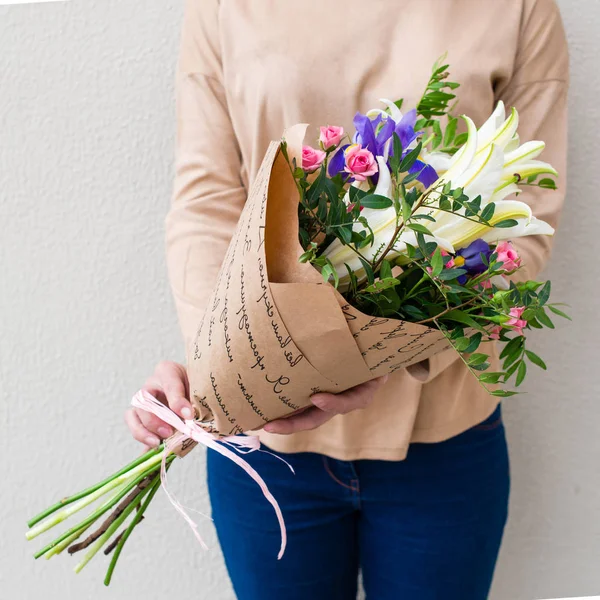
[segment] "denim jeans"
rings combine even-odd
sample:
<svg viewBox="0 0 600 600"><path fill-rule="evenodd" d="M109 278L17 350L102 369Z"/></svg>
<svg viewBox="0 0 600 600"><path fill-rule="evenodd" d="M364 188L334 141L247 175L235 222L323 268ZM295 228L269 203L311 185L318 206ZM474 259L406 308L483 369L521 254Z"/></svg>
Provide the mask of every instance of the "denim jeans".
<svg viewBox="0 0 600 600"><path fill-rule="evenodd" d="M214 451L208 450L208 477L212 514L230 577L238 600L355 600L359 568L368 600L483 600L487 598L507 516L510 481L506 441L500 405L488 419L451 439L437 443L413 443L403 461L364 460L342 461L314 453L281 454L294 467L295 475L280 460L266 453L254 452L245 456L265 480L282 509L288 532L288 547L282 559L276 560L281 536L273 510L255 483L237 466Z"/></svg>

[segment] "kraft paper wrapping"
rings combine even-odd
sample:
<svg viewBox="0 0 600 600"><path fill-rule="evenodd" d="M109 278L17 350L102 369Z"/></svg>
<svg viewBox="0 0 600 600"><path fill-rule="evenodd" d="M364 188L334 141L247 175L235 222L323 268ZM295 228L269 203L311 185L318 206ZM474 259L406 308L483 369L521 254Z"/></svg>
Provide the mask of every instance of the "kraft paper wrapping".
<svg viewBox="0 0 600 600"><path fill-rule="evenodd" d="M288 415L310 405L310 395L319 391L338 393L371 379L412 365L448 348L448 342L439 330L399 320L367 316L353 307L309 264L297 262L303 251L298 241L298 193L288 164L280 150L280 142L271 142L232 239L203 319L188 349L187 363L191 401L203 426L209 431L224 436L262 428L268 421ZM289 156L299 157L306 126L298 125L285 133Z"/></svg>

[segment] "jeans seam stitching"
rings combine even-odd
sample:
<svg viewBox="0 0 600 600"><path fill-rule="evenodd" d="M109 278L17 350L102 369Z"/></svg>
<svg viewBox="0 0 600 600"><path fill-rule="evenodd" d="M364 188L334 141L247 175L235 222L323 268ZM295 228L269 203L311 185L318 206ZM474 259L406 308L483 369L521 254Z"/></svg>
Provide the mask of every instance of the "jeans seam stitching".
<svg viewBox="0 0 600 600"><path fill-rule="evenodd" d="M324 456L322 457L324 466L327 472L332 479L340 485L344 487L353 491L356 491L354 487L343 482L336 477L331 470L327 462L327 457Z"/></svg>

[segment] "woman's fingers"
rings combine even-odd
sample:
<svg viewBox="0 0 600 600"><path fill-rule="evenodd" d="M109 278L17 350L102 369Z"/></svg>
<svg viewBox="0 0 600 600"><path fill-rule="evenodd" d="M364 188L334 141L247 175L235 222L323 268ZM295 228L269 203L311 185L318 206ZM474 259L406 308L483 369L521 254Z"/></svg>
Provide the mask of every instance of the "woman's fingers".
<svg viewBox="0 0 600 600"><path fill-rule="evenodd" d="M272 433L283 434L290 434L300 431L313 429L318 427L333 417L335 414L325 412L314 406L308 408L302 412L286 418L277 419L268 423L264 427L265 431Z"/></svg>
<svg viewBox="0 0 600 600"><path fill-rule="evenodd" d="M191 403L187 400L188 390L188 383L187 374L183 365L170 361L163 361L157 365L153 375L146 383L143 389L154 395L161 401L167 404L176 414L185 419L190 419L194 417L194 411Z"/></svg>
<svg viewBox="0 0 600 600"><path fill-rule="evenodd" d="M146 429L153 433L157 434L162 439L167 438L173 434L173 428L155 415L143 410L137 410L136 412L141 422Z"/></svg>
<svg viewBox="0 0 600 600"><path fill-rule="evenodd" d="M389 376L385 375L357 386L339 394L319 393L312 396L313 406L286 418L274 420L264 426L266 432L281 434L290 434L300 431L313 429L320 426L337 414L344 414L354 410L365 408L373 400L375 393L387 380Z"/></svg>
<svg viewBox="0 0 600 600"><path fill-rule="evenodd" d="M374 398L375 393L387 380L388 376L386 375L364 383L339 394L319 393L312 396L311 400L315 406L326 412L337 414L344 414L354 410L365 408Z"/></svg>
<svg viewBox="0 0 600 600"><path fill-rule="evenodd" d="M137 441L150 447L156 447L160 442L159 438L146 428L141 421L136 411L132 407L125 412L125 421L132 435Z"/></svg>

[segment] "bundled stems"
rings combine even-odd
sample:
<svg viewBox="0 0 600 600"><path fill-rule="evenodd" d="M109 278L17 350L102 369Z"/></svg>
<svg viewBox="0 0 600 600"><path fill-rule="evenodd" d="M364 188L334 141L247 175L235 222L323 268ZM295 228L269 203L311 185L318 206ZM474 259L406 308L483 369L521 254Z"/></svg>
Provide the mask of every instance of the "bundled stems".
<svg viewBox="0 0 600 600"><path fill-rule="evenodd" d="M40 513L31 519L27 524L28 528L32 528L36 524L63 507L87 496L101 488L116 478L127 473L134 468L162 451L163 447L161 444L159 447L151 449L127 465L117 472L100 482L69 497L63 499Z"/></svg>
<svg viewBox="0 0 600 600"><path fill-rule="evenodd" d="M118 504L116 508L100 527L81 542L73 545L68 548L69 554L73 554L89 546L105 532L114 521L118 519L128 505L132 503L144 489L150 485L153 481L153 474L146 476L137 483L132 491Z"/></svg>
<svg viewBox="0 0 600 600"><path fill-rule="evenodd" d="M105 584L109 583L117 561L124 544L135 527L143 518L143 514L161 484L160 469L161 462L165 457L167 470L175 458L174 454L165 455L165 449L163 445L149 451L106 479L78 493L63 499L42 512L29 521L30 530L26 535L27 539L32 539L51 528L57 525L108 493L108 498L79 523L67 530L35 554L35 559L43 556L47 559L62 552L67 548L70 555L85 549L89 549L74 569L78 573L111 538L124 523L133 511L137 509L133 519L106 548L105 555L114 550L106 577ZM106 513L112 510L99 527L81 541L77 542L84 533Z"/></svg>
<svg viewBox="0 0 600 600"><path fill-rule="evenodd" d="M141 521L144 513L160 486L160 479L159 475L151 486L150 491L148 495L125 531L120 534L116 541L116 547L110 562L107 573L105 577L104 584L108 586L111 580L113 572L122 549L129 536L133 530Z"/></svg>

